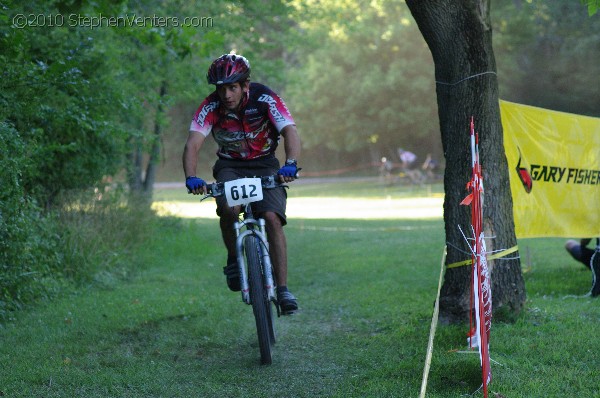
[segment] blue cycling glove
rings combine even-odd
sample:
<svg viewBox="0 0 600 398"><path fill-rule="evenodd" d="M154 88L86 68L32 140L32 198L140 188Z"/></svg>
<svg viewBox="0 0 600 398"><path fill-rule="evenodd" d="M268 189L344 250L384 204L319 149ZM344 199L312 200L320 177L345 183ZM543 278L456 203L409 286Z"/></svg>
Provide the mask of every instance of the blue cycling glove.
<svg viewBox="0 0 600 398"><path fill-rule="evenodd" d="M281 167L277 174L286 177L298 178L297 174L299 170L297 166L297 162L294 160L288 159L283 167Z"/></svg>
<svg viewBox="0 0 600 398"><path fill-rule="evenodd" d="M186 186L189 192L191 192L202 187L206 184L204 180L195 176L190 176L186 178Z"/></svg>

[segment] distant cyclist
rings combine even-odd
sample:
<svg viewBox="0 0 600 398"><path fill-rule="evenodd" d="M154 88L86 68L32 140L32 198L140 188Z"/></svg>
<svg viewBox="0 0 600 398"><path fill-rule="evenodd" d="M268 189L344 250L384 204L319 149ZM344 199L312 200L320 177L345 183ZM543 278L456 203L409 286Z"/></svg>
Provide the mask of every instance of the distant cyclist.
<svg viewBox="0 0 600 398"><path fill-rule="evenodd" d="M409 170L413 169L416 165L417 156L413 153L407 150L401 149L403 148L398 148L398 157L400 158L401 162L401 167L405 170Z"/></svg>
<svg viewBox="0 0 600 398"><path fill-rule="evenodd" d="M186 179L186 186L191 193L198 195L206 192L206 182L196 175L199 150L210 133L218 145L217 160L213 167L213 176L219 183L239 178L272 175L278 174L281 182L290 182L294 180L298 171L297 160L301 150L301 142L293 119L283 100L274 92L264 85L250 81L251 68L248 60L241 55L229 54L218 58L208 67L207 82L216 86L216 90L204 99L194 115L183 154L183 167ZM283 227L286 223L286 205L287 195L284 188L264 190L264 199L253 204L254 213L265 219L271 257L275 273L278 300L283 314L295 312L298 307L296 299L287 288L287 247ZM228 287L233 291L240 291L240 283L235 244L236 238L232 224L238 220L239 208L230 208L223 196L216 200L223 240L228 254L227 265L223 268ZM275 153L282 136L284 140L285 164L281 167Z"/></svg>
<svg viewBox="0 0 600 398"><path fill-rule="evenodd" d="M402 170L409 179L411 183L419 185L425 182L425 177L423 173L418 169L416 159L417 161L417 155L407 150L400 148L398 150L398 156L401 161L401 166Z"/></svg>

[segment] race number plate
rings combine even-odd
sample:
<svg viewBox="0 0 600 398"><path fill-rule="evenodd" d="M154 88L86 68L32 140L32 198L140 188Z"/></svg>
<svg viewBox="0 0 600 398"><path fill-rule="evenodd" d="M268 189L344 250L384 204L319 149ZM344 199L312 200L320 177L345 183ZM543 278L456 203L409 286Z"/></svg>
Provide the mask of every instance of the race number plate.
<svg viewBox="0 0 600 398"><path fill-rule="evenodd" d="M242 205L262 200L263 196L261 180L260 178L243 178L226 182L225 181L224 186L227 202L229 206Z"/></svg>

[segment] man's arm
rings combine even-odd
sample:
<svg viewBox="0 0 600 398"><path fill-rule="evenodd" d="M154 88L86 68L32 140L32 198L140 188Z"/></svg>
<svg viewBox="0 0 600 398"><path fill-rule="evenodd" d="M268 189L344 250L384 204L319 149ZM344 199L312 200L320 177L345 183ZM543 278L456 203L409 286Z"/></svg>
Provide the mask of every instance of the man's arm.
<svg viewBox="0 0 600 398"><path fill-rule="evenodd" d="M284 139L284 148L286 159L291 159L298 160L301 150L301 141L299 136L297 132L296 126L292 124L284 127L281 132ZM290 177L279 176L285 182L290 182L294 180L294 178Z"/></svg>
<svg viewBox="0 0 600 398"><path fill-rule="evenodd" d="M281 134L284 138L284 148L286 156L286 159L298 159L300 155L301 149L301 142L295 125L288 125L282 129Z"/></svg>
<svg viewBox="0 0 600 398"><path fill-rule="evenodd" d="M190 131L184 148L182 159L184 172L186 179L192 176L196 176L196 171L198 160L198 153L205 140L205 136L198 132ZM206 187L205 185L200 188L192 190L192 193L197 194L206 193Z"/></svg>

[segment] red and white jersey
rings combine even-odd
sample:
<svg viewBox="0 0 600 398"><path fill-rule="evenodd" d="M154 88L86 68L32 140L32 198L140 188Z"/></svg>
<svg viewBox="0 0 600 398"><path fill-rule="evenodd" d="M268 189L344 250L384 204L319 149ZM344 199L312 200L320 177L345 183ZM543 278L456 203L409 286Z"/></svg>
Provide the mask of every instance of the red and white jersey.
<svg viewBox="0 0 600 398"><path fill-rule="evenodd" d="M190 131L198 132L206 136L211 132L219 147L217 154L220 158L231 159L256 159L273 154L278 146L281 130L288 125L295 124L293 119L283 100L274 92L266 86L261 84L252 82L238 112L232 112L220 106L220 100L216 91L210 94L201 104L195 114L190 127Z"/></svg>

